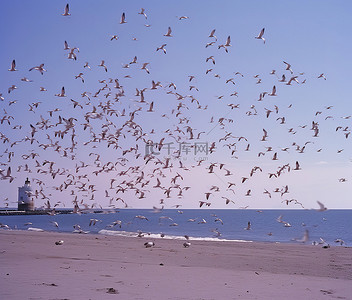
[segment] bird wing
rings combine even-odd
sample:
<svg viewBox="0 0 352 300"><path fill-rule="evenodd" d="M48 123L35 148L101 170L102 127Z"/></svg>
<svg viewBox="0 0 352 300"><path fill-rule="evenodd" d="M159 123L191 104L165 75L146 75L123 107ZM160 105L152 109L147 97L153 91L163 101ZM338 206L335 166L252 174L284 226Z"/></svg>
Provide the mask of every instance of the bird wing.
<svg viewBox="0 0 352 300"><path fill-rule="evenodd" d="M124 23L125 23L125 13L122 13L121 20L120 24L121 22L121 24Z"/></svg>
<svg viewBox="0 0 352 300"><path fill-rule="evenodd" d="M319 201L317 201L318 204L320 208L320 210L324 210L325 208L324 204Z"/></svg>
<svg viewBox="0 0 352 300"><path fill-rule="evenodd" d="M260 33L259 36L259 38L262 38L263 34L264 34L265 28L263 28Z"/></svg>

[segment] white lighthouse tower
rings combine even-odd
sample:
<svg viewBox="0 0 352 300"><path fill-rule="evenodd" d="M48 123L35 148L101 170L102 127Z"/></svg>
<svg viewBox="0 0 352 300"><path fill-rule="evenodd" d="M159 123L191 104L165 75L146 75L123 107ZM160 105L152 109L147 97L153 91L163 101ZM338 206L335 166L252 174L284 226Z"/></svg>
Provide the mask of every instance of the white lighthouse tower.
<svg viewBox="0 0 352 300"><path fill-rule="evenodd" d="M32 194L32 190L31 188L29 179L27 178L25 182L24 186L18 188L18 210L21 211L33 211L34 209L34 201L31 195Z"/></svg>

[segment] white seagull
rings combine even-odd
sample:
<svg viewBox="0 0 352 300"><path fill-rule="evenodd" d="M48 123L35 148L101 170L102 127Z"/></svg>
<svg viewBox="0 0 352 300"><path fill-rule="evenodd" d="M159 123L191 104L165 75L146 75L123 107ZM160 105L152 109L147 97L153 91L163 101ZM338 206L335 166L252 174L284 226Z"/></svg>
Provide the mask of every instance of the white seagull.
<svg viewBox="0 0 352 300"><path fill-rule="evenodd" d="M71 14L69 12L69 4L66 4L64 12L65 13L61 15L65 16L70 16Z"/></svg>
<svg viewBox="0 0 352 300"><path fill-rule="evenodd" d="M263 33L264 35L265 28L263 28L259 34L259 35L254 38L258 39L262 39L265 45L265 38L263 38Z"/></svg>
<svg viewBox="0 0 352 300"><path fill-rule="evenodd" d="M191 243L189 242L184 242L183 245L186 249L187 248L191 246Z"/></svg>
<svg viewBox="0 0 352 300"><path fill-rule="evenodd" d="M316 78L324 78L322 79L326 80L326 78L323 72L322 74L321 74Z"/></svg>
<svg viewBox="0 0 352 300"><path fill-rule="evenodd" d="M141 8L141 12L137 13L144 16L145 18L146 20L147 18L147 14L146 16L145 9L143 8Z"/></svg>
<svg viewBox="0 0 352 300"><path fill-rule="evenodd" d="M39 71L43 76L43 72L47 71L44 69L44 64L40 64L39 66L36 66L29 69L29 71L35 70Z"/></svg>
<svg viewBox="0 0 352 300"><path fill-rule="evenodd" d="M168 44L163 44L163 45L157 48L156 51L162 50L164 53L165 55L166 53L166 49L164 47Z"/></svg>
<svg viewBox="0 0 352 300"><path fill-rule="evenodd" d="M251 230L251 223L252 222L248 221L247 226L247 227L243 229L247 230Z"/></svg>
<svg viewBox="0 0 352 300"><path fill-rule="evenodd" d="M153 242L148 242L144 243L144 245L147 249L148 248L155 246L155 243Z"/></svg>
<svg viewBox="0 0 352 300"><path fill-rule="evenodd" d="M213 34L215 34L216 29L213 29L208 37L214 37L217 41L217 37Z"/></svg>
<svg viewBox="0 0 352 300"><path fill-rule="evenodd" d="M16 63L14 59L11 64L11 68L7 70L10 71L17 71L19 70L15 69L16 65Z"/></svg>
<svg viewBox="0 0 352 300"><path fill-rule="evenodd" d="M104 68L107 73L107 68L105 64L105 62L103 59L100 64L97 66L101 66L104 67Z"/></svg>
<svg viewBox="0 0 352 300"><path fill-rule="evenodd" d="M317 201L318 205L319 205L319 209L316 210L318 211L326 211L327 209L324 205L324 204L319 201Z"/></svg>
<svg viewBox="0 0 352 300"><path fill-rule="evenodd" d="M267 95L271 96L277 96L276 91L276 86L274 85L272 89L272 92Z"/></svg>
<svg viewBox="0 0 352 300"><path fill-rule="evenodd" d="M167 37L172 37L171 32L172 32L171 27L168 27L168 30L166 34L163 35Z"/></svg>
<svg viewBox="0 0 352 300"><path fill-rule="evenodd" d="M286 63L286 69L284 70L288 70L292 73L290 74L293 74L293 72L291 68L291 65L288 63L284 61L283 62L285 65Z"/></svg>
<svg viewBox="0 0 352 300"><path fill-rule="evenodd" d="M55 94L55 96L60 97L66 97L65 93L65 89L66 88L62 87L61 92L60 94Z"/></svg>
<svg viewBox="0 0 352 300"><path fill-rule="evenodd" d="M123 13L121 17L120 25L121 24L127 23L125 19L126 17L125 18L125 13Z"/></svg>

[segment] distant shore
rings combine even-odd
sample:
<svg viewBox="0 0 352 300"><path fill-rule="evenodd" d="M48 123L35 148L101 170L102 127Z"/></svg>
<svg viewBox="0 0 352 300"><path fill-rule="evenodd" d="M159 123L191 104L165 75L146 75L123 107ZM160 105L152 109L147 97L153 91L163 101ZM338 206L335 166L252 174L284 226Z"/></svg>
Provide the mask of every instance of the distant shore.
<svg viewBox="0 0 352 300"><path fill-rule="evenodd" d="M29 210L25 211L17 210L0 210L0 216L4 216L23 215L36 215L65 214L71 214L75 211L72 209L58 209L52 210L42 209L38 209L34 210ZM79 213L104 213L104 210L84 210Z"/></svg>
<svg viewBox="0 0 352 300"><path fill-rule="evenodd" d="M352 248L342 247L323 248L305 245L262 243L217 242L193 241L188 249L182 245L186 241L99 235L79 235L62 233L0 230L0 249L1 281L0 298L7 299L109 299L115 296L121 299L321 299L330 298L349 299L352 292ZM146 241L155 242L155 246L150 248L143 247ZM61 245L55 245L58 241L63 241Z"/></svg>

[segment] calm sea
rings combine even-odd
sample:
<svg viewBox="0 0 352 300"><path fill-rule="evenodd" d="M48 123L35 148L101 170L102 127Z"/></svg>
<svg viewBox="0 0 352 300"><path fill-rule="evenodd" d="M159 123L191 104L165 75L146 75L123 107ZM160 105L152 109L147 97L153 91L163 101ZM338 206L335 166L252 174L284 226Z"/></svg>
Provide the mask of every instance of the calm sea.
<svg viewBox="0 0 352 300"><path fill-rule="evenodd" d="M162 232L166 238L180 238L186 235L192 238L207 240L233 240L256 241L290 243L300 243L307 229L310 238L306 244L310 244L315 241L321 243L321 238L332 246L339 246L340 244L335 242L336 239L341 239L345 242L344 246L352 246L352 210L329 210L321 212L310 210L265 210L261 211L251 210L215 210L205 209L169 210L156 211L144 209L124 209L113 213L59 214L53 216L41 215L0 216L0 223L8 225L12 229L28 230L28 228L39 228L46 231L67 232L72 232L77 228L89 234L103 234L136 236L138 232L154 237L159 237ZM90 226L91 219L96 219L95 224ZM143 216L148 219L143 219L135 216ZM248 225L250 221L250 229L246 230ZM277 221L281 215L281 222ZM59 227L54 226L56 221Z"/></svg>

